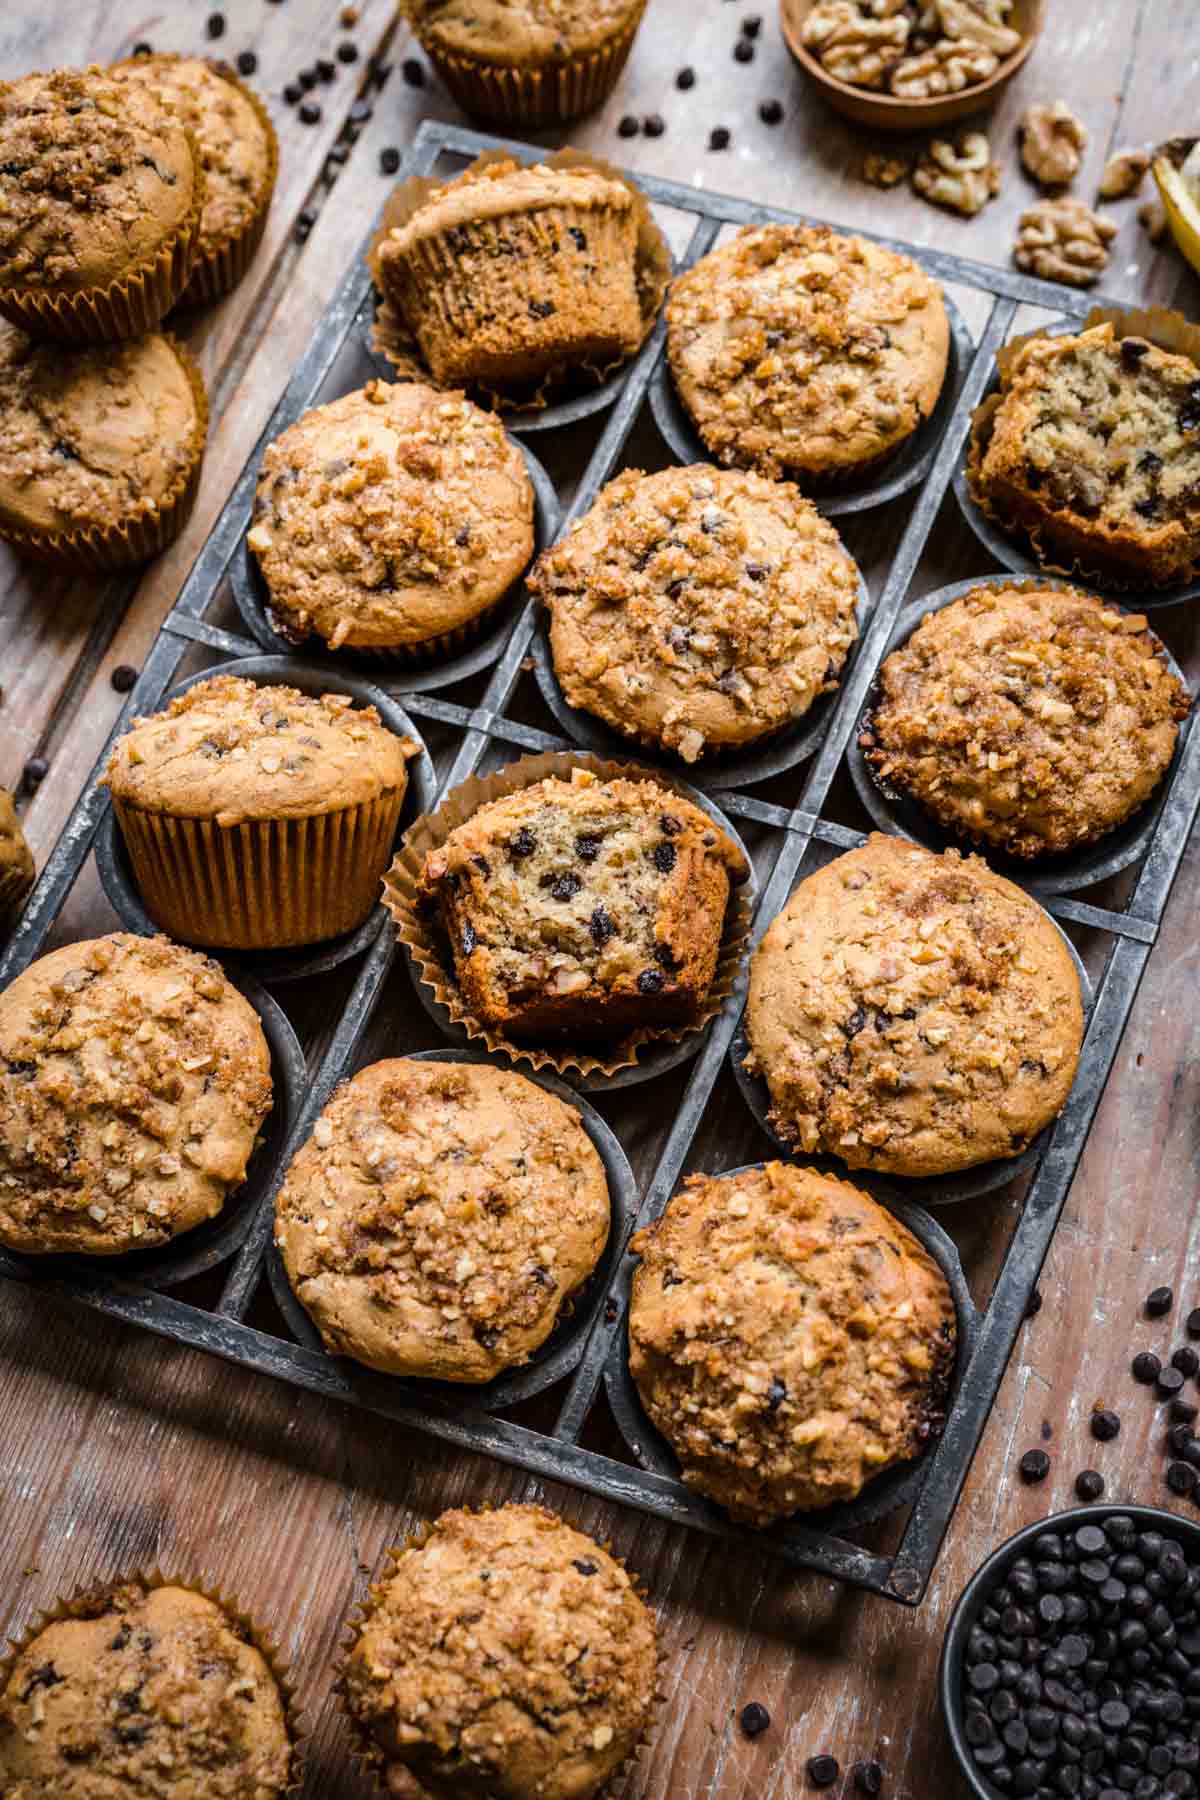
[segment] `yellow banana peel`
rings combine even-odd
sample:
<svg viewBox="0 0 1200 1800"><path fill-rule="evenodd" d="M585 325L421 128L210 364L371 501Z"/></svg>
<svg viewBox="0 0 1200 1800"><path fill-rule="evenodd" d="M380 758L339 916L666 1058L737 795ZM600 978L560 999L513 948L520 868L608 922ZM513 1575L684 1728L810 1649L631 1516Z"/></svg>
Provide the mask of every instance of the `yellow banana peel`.
<svg viewBox="0 0 1200 1800"><path fill-rule="evenodd" d="M1159 146L1153 162L1153 172L1171 233L1180 251L1195 270L1200 274L1200 138L1174 138Z"/></svg>

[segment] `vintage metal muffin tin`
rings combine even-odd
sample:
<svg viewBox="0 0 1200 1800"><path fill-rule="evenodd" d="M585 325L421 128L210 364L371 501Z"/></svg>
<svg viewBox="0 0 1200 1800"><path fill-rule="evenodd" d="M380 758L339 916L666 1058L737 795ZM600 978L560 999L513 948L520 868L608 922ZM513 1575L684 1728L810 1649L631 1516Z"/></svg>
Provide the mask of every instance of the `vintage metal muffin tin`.
<svg viewBox="0 0 1200 1800"><path fill-rule="evenodd" d="M621 1353L630 1264L625 1216L614 1232L605 1275L565 1327L564 1387L555 1420L538 1426L517 1421L503 1392L443 1394L353 1368L315 1346L297 1318L292 1336L246 1323L252 1306L268 1288L274 1192L335 1084L353 1069L399 947L390 928L370 936L334 1031L305 1084L281 1154L274 1142L270 1176L242 1202L250 1221L215 1304L166 1292L172 1268L134 1281L96 1264L0 1256L0 1273L322 1395L361 1407L465 1450L488 1453L540 1479L553 1479L910 1604L919 1603L1055 1228L1160 922L1200 798L1200 734L1191 732L1163 793L1154 828L1122 911L1062 893L1045 902L1056 917L1087 929L1107 949L1072 1096L1040 1147L999 1275L974 1332L967 1330L946 1431L896 1485L912 1506L893 1551L844 1535L874 1513L884 1489L867 1490L855 1511L791 1520L762 1535L736 1528L668 1471L633 1466L580 1444L612 1357ZM813 752L793 776L788 807L725 786L704 767L687 771L696 786L719 794L722 811L756 826L762 883L754 925L758 936L802 877L827 856L862 840L826 811L830 793L961 455L969 425L1020 303L1081 316L1093 301L1013 271L899 243L934 275L987 296L990 306L975 353L963 346L962 386L920 487L907 503L896 551ZM186 653L203 646L212 661L256 653L256 643L215 623L227 571L240 557L264 446L310 405L361 383L372 308L370 277L358 259L348 270L178 596L113 732L161 704ZM538 632L535 607L524 603L484 685L478 676L455 701L431 691L437 676L427 671L420 686L376 670L375 681L403 697L408 715L453 733L453 747L438 771L440 795L478 770L486 755L561 748L562 740L527 723L512 702ZM671 1097L654 1164L635 1207L640 1226L659 1216L677 1186L739 1024L745 978L699 1038L681 1097ZM0 985L37 956L109 813L108 791L99 785L106 745L0 961ZM661 359L665 330L662 320L623 374L612 409L596 416L596 444L564 523L579 517L614 470ZM690 215L695 225L681 263L690 264L711 247L721 227L796 215L650 177L638 177L653 204ZM538 150L427 121L414 140L403 174L425 175L494 147L531 162ZM933 1221L915 1209L904 1215L924 1242L941 1243ZM402 1049L404 1012L390 1018L393 1053ZM321 662L307 655L286 660L290 680L303 662ZM536 1360L516 1380L541 1382Z"/></svg>

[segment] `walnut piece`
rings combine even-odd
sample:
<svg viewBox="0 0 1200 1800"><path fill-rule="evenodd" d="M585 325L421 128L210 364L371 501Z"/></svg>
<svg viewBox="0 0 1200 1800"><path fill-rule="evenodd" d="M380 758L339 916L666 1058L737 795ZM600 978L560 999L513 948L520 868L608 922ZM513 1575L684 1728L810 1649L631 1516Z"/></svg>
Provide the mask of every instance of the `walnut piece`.
<svg viewBox="0 0 1200 1800"><path fill-rule="evenodd" d="M1150 153L1144 149L1130 148L1115 153L1107 162L1098 188L1098 199L1111 200L1126 198L1136 193L1140 187L1150 163Z"/></svg>
<svg viewBox="0 0 1200 1800"><path fill-rule="evenodd" d="M901 98L922 99L960 91L989 77L999 65L997 55L983 47L942 38L919 54L902 58L892 70L889 84L893 93Z"/></svg>
<svg viewBox="0 0 1200 1800"><path fill-rule="evenodd" d="M933 203L953 210L965 216L974 216L999 191L1000 171L996 163L992 161L988 139L982 133L967 133L956 142L940 139L933 140L922 154L913 172L913 185L917 192Z"/></svg>
<svg viewBox="0 0 1200 1800"><path fill-rule="evenodd" d="M802 42L816 54L824 67L835 79L866 88L881 88L890 69L901 59L909 36L910 20L904 11L893 11L881 17L862 10L853 0L820 0L807 16L802 31Z"/></svg>
<svg viewBox="0 0 1200 1800"><path fill-rule="evenodd" d="M1003 21L1011 7L1002 0L934 0L934 7L945 38L991 51L998 59L1010 55L1021 45L1021 34Z"/></svg>
<svg viewBox="0 0 1200 1800"><path fill-rule="evenodd" d="M1107 244L1117 233L1117 225L1092 211L1085 203L1075 198L1043 199L1021 216L1013 255L1018 267L1039 277L1081 287L1094 283L1109 261Z"/></svg>
<svg viewBox="0 0 1200 1800"><path fill-rule="evenodd" d="M883 188L895 187L908 175L911 165L911 158L893 155L878 151L870 151L865 154L860 169L861 178L871 184Z"/></svg>
<svg viewBox="0 0 1200 1800"><path fill-rule="evenodd" d="M1045 187L1059 187L1069 183L1079 169L1082 149L1086 146L1088 134L1085 127L1072 113L1064 100L1060 99L1050 104L1038 103L1029 107L1021 119L1018 129L1021 161L1033 179Z"/></svg>

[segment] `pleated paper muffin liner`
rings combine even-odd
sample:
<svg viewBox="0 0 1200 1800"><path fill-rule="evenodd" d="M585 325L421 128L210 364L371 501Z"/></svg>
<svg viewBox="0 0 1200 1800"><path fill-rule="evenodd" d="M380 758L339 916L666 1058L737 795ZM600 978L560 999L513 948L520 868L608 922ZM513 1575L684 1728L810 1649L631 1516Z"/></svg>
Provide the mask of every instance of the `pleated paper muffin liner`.
<svg viewBox="0 0 1200 1800"><path fill-rule="evenodd" d="M205 192L203 164L192 132L185 133L192 150L196 175L191 208L182 223L142 262L107 285L70 292L46 292L0 286L0 312L31 337L76 345L98 344L138 336L154 329L181 297L191 277L197 254Z"/></svg>
<svg viewBox="0 0 1200 1800"><path fill-rule="evenodd" d="M570 124L600 107L609 96L625 64L645 11L645 0L611 41L594 49L531 67L509 65L441 47L433 34L423 34L417 21L411 21L421 45L455 101L468 115L503 128L545 129Z"/></svg>
<svg viewBox="0 0 1200 1800"><path fill-rule="evenodd" d="M551 371L537 385L505 390L485 383L472 384L472 390L496 410L543 410L560 396L565 382L598 385L628 361L649 335L664 299L671 274L671 253L642 192L621 169L597 156L566 147L545 156L544 166L554 169L585 168L622 183L632 195L637 229L634 273L641 318L641 338L628 355L605 364L576 363L569 370ZM419 381L448 391L463 385L459 382L437 382L424 361L415 338L399 309L384 298L378 306L371 334L371 348L393 367L397 379ZM379 289L379 250L386 235L405 224L428 199L432 190L446 186L444 179L413 177L398 185L388 201L367 254L368 269ZM509 159L502 151L487 151L477 158L464 173L471 173Z"/></svg>
<svg viewBox="0 0 1200 1800"><path fill-rule="evenodd" d="M112 525L41 531L16 525L0 517L0 540L9 544L21 557L51 566L107 574L143 564L168 547L183 531L197 498L206 444L209 415L207 396L201 372L189 352L170 333L163 334L185 372L193 398L195 416L187 461L161 502L143 501L143 510Z"/></svg>
<svg viewBox="0 0 1200 1800"><path fill-rule="evenodd" d="M551 777L569 778L572 769L585 769L601 780L649 781L678 793L703 809L746 855L737 832L711 801L669 772L630 762L605 761L584 752L555 752L529 756L490 775L470 777L456 788L435 812L422 816L406 831L399 853L384 878L383 902L394 919L397 936L410 954L415 974L454 1023L493 1053L574 1079L611 1075L637 1064L639 1050L650 1044L676 1044L699 1035L722 1010L735 985L747 950L754 897L753 871L747 856L747 880L730 888L715 974L697 1018L687 1026L645 1027L628 1034L609 1047L575 1046L548 1048L503 1036L467 1010L438 918L422 908L417 895L426 857L445 842L451 832L487 803Z"/></svg>
<svg viewBox="0 0 1200 1800"><path fill-rule="evenodd" d="M150 1570L138 1569L101 1583L83 1584L35 1614L18 1638L7 1638L7 1647L0 1655L0 1693L4 1692L17 1660L46 1628L64 1620L94 1617L98 1606L119 1586L138 1585L146 1592L175 1587L201 1596L220 1608L230 1622L240 1628L265 1661L283 1702L286 1729L291 1746L291 1764L288 1783L280 1792L280 1796L298 1795L303 1788L309 1733L288 1664L274 1635L261 1626L239 1601L224 1590L193 1577L165 1572L156 1564Z"/></svg>
<svg viewBox="0 0 1200 1800"><path fill-rule="evenodd" d="M996 354L997 391L988 394L975 409L969 434L965 475L968 495L983 516L1008 537L1028 543L1042 571L1120 593L1134 593L1151 589L1157 595L1166 595L1171 589L1181 589L1200 574L1200 563L1193 563L1190 573L1157 579L1149 574L1119 573L1081 555L1073 559L1055 560L1064 553L1043 539L1042 530L1008 516L982 486L982 464L992 437L996 414L1006 393L1006 381L1020 352L1031 340L1064 335L1063 326L1035 330L1010 340ZM1140 337L1167 351L1188 357L1200 367L1200 327L1170 309L1155 307L1147 309L1095 307L1082 322L1070 321L1064 330L1072 336L1103 324L1111 324L1117 338Z"/></svg>
<svg viewBox="0 0 1200 1800"><path fill-rule="evenodd" d="M410 1552L423 1549L433 1536L442 1515L408 1535L403 1541L386 1549L380 1574L370 1585L366 1597L352 1605L344 1620L343 1635L334 1660L333 1691L339 1712L348 1727L352 1759L381 1795L390 1794L383 1772L387 1762L381 1747L349 1705L346 1682L349 1660L363 1630L377 1608L384 1586L395 1574L402 1558ZM656 1722L666 1698L664 1690L665 1655L660 1622L650 1605L647 1588L614 1550L610 1540L600 1540L548 1507L538 1508L589 1539L626 1572L634 1592L651 1613L654 1626L656 1661L655 1687L642 1731L626 1757L612 1772L598 1793L607 1794L630 1772L643 1750L648 1749ZM538 1505L534 1502L515 1501L469 1505L445 1510L470 1512L477 1515L506 1510L509 1505Z"/></svg>
<svg viewBox="0 0 1200 1800"><path fill-rule="evenodd" d="M113 807L146 910L170 937L211 949L262 950L318 943L353 930L366 918L377 900L380 880L388 863L408 784L361 804L293 819L251 820L223 827L213 819L181 817L142 809L114 796Z"/></svg>

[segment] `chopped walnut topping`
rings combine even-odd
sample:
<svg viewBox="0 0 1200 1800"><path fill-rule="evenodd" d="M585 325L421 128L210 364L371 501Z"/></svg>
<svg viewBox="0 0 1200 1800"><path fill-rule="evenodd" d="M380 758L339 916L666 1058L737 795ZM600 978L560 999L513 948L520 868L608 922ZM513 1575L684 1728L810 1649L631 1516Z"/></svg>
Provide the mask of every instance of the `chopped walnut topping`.
<svg viewBox="0 0 1200 1800"><path fill-rule="evenodd" d="M934 139L921 156L913 173L913 185L917 192L933 203L969 216L977 214L999 190L1000 172L997 164L992 161L988 139L982 133L967 133L956 142Z"/></svg>
<svg viewBox="0 0 1200 1800"><path fill-rule="evenodd" d="M1018 132L1022 164L1033 179L1044 187L1060 187L1070 182L1080 168L1081 154L1088 141L1087 129L1072 113L1064 100L1058 99L1051 104L1039 103L1029 107L1020 121Z"/></svg>
<svg viewBox="0 0 1200 1800"><path fill-rule="evenodd" d="M864 156L860 171L862 179L881 188L892 188L905 179L911 169L911 158L870 151Z"/></svg>
<svg viewBox="0 0 1200 1800"><path fill-rule="evenodd" d="M1107 245L1117 233L1117 225L1093 212L1085 203L1077 199L1043 199L1021 216L1013 258L1019 268L1043 278L1081 287L1094 284L1109 261Z"/></svg>
<svg viewBox="0 0 1200 1800"><path fill-rule="evenodd" d="M1134 194L1139 190L1150 163L1150 153L1145 149L1129 148L1114 154L1106 164L1098 189L1098 199L1111 200L1126 198Z"/></svg>

